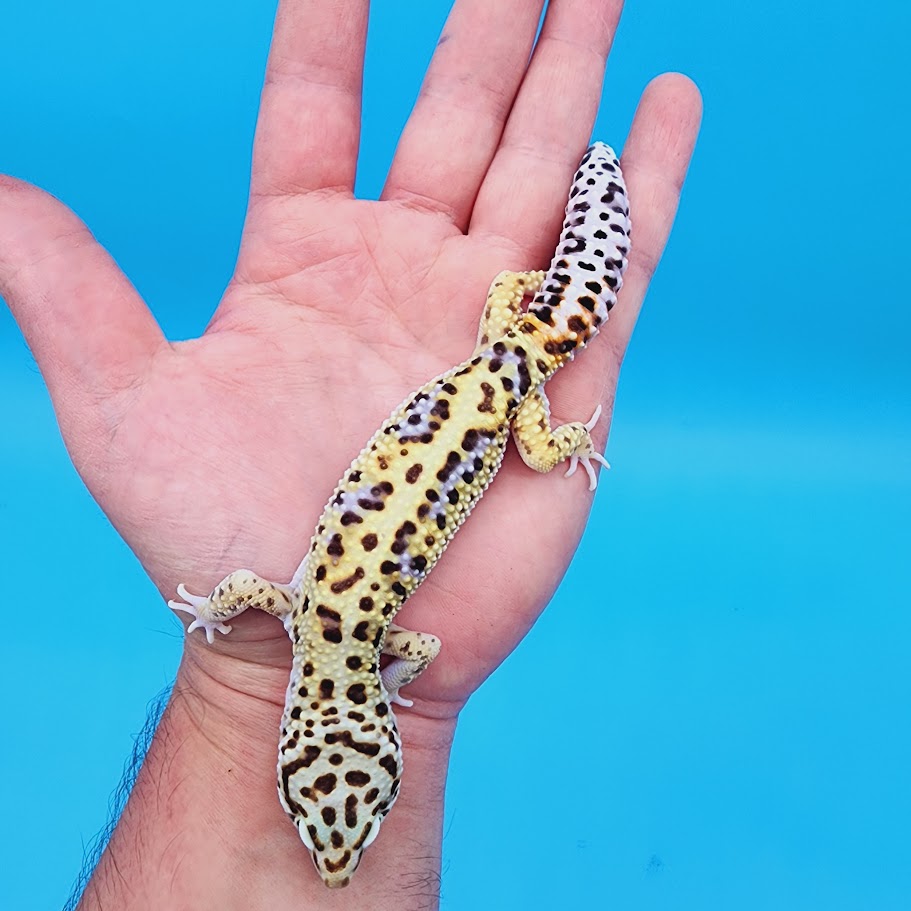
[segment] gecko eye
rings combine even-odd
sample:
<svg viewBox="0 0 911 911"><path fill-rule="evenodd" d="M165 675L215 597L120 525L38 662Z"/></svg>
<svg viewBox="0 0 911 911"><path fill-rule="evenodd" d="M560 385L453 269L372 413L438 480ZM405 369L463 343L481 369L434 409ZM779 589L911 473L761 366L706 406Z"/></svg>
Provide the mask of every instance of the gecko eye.
<svg viewBox="0 0 911 911"><path fill-rule="evenodd" d="M381 820L378 818L372 821L372 825L362 845L362 851L372 844L379 832Z"/></svg>
<svg viewBox="0 0 911 911"><path fill-rule="evenodd" d="M306 819L300 818L297 823L299 834L302 841L307 848L312 851L315 849L314 842L307 829Z"/></svg>

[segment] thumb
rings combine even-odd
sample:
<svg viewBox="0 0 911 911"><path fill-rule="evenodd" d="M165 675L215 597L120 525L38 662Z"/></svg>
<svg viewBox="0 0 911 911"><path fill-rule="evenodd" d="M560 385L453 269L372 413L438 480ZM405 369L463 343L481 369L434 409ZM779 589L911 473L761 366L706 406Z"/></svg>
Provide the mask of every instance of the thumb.
<svg viewBox="0 0 911 911"><path fill-rule="evenodd" d="M6 300L27 341L48 386L61 426L92 419L86 406L132 386L141 377L155 355L168 345L150 311L126 277L80 219L56 198L29 184L0 174L0 293Z"/></svg>

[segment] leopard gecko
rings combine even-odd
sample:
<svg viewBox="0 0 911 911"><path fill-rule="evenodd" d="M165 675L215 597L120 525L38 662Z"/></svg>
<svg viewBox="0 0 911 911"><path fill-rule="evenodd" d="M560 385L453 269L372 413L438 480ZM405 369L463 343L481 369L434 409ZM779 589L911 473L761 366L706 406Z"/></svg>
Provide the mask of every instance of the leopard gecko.
<svg viewBox="0 0 911 911"><path fill-rule="evenodd" d="M392 705L411 705L400 693L437 656L442 643L432 634L409 631L393 623L397 612L425 578L498 471L511 431L526 464L542 473L569 459L569 476L582 464L594 489L594 462L607 464L594 447L589 433L600 415L600 406L588 423L570 422L552 429L543 384L599 331L616 299L629 256L630 230L628 199L618 160L610 147L597 142L586 152L574 177L558 246L549 271L501 272L491 284L473 356L413 392L386 420L343 476L321 515L309 551L288 583L267 582L249 569L232 572L207 596L193 595L181 584L171 607L194 615L187 632L202 628L212 643L215 631L229 633L228 620L253 607L282 618L292 642L293 663L281 728L278 762L278 794L327 887L345 887L396 799L402 774L402 750Z"/></svg>

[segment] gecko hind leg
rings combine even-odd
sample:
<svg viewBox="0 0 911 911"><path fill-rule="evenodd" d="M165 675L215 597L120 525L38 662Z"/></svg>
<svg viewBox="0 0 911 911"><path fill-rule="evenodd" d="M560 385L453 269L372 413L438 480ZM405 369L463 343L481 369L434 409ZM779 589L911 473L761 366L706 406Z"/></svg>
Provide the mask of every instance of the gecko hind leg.
<svg viewBox="0 0 911 911"><path fill-rule="evenodd" d="M542 271L516 272L506 270L499 273L490 286L478 333L475 355L492 342L503 337L514 325L522 313L522 303L525 295L535 295L542 285L546 274Z"/></svg>
<svg viewBox="0 0 911 911"><path fill-rule="evenodd" d="M398 691L412 682L425 670L440 651L441 643L438 638L430 634L410 631L394 624L390 624L381 653L391 656L393 660L381 670L382 683L387 692L391 703L409 707L414 703L402 697Z"/></svg>
<svg viewBox="0 0 911 911"><path fill-rule="evenodd" d="M204 629L209 643L213 643L215 630L225 635L232 629L225 621L231 620L249 608L257 608L282 619L287 629L294 600L294 593L290 585L272 583L262 579L250 570L238 570L225 577L208 596L194 595L181 583L176 590L183 601L169 600L169 605L172 609L191 614L194 619L187 629L188 634L199 628Z"/></svg>
<svg viewBox="0 0 911 911"><path fill-rule="evenodd" d="M602 411L600 404L588 422L569 422L551 429L549 403L541 387L531 391L518 408L512 426L520 454L528 466L540 472L549 472L560 462L568 459L570 463L566 476L574 474L579 464L583 465L589 479L589 489L593 491L598 483L592 461L609 468L609 464L602 454L595 449L590 433L600 417Z"/></svg>

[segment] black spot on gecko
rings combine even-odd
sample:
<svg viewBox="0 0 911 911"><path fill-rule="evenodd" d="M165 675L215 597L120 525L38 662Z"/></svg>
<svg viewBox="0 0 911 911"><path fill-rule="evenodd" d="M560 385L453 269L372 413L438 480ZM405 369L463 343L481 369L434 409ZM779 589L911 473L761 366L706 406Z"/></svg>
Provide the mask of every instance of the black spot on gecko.
<svg viewBox="0 0 911 911"><path fill-rule="evenodd" d="M365 574L363 567L358 567L353 574L345 579L333 582L330 587L331 591L336 594L341 593L349 589L356 584L356 582L363 578Z"/></svg>
<svg viewBox="0 0 911 911"><path fill-rule="evenodd" d="M421 463L416 463L408 469L405 475L406 482L410 484L414 484L422 473L423 467Z"/></svg>
<svg viewBox="0 0 911 911"><path fill-rule="evenodd" d="M493 402L495 394L495 390L493 386L486 382L481 382L480 387L484 396L484 400L477 407L478 412L486 413L495 413L495 409Z"/></svg>
<svg viewBox="0 0 911 911"><path fill-rule="evenodd" d="M352 632L354 638L360 641L367 641L368 637L368 621L362 621L357 624Z"/></svg>
<svg viewBox="0 0 911 911"><path fill-rule="evenodd" d="M552 308L548 306L542 306L535 309L535 314L539 320L547 325L552 326L554 325L552 315Z"/></svg>
<svg viewBox="0 0 911 911"><path fill-rule="evenodd" d="M391 561L386 560L381 563L380 570L384 575L389 575L401 569L401 565L398 563L394 563Z"/></svg>
<svg viewBox="0 0 911 911"><path fill-rule="evenodd" d="M517 369L519 376L519 391L521 395L525 395L530 387L531 383L530 375L527 364L523 360L517 365Z"/></svg>
<svg viewBox="0 0 911 911"><path fill-rule="evenodd" d="M379 759L379 763L388 773L393 778L397 777L398 768L397 763L394 757L390 755L386 755Z"/></svg>
<svg viewBox="0 0 911 911"><path fill-rule="evenodd" d="M326 773L315 780L313 784L314 789L328 795L334 790L337 784L337 776L333 773Z"/></svg>
<svg viewBox="0 0 911 911"><path fill-rule="evenodd" d="M364 755L371 756L375 756L379 753L380 747L379 743L365 743L355 740L350 731L342 731L338 736L340 742L352 749Z"/></svg>
<svg viewBox="0 0 911 911"><path fill-rule="evenodd" d="M341 617L340 613L323 605L318 605L316 612L319 617L338 623L341 621Z"/></svg>
<svg viewBox="0 0 911 911"><path fill-rule="evenodd" d="M340 521L343 526L348 526L352 524L358 524L363 522L362 518L354 512L350 511L346 511L341 517Z"/></svg>
<svg viewBox="0 0 911 911"><path fill-rule="evenodd" d="M354 670L359 670L362 666L362 660L359 656L353 655L346 658L346 665L349 669Z"/></svg>
<svg viewBox="0 0 911 911"><path fill-rule="evenodd" d="M328 827L334 824L336 820L336 810L330 806L326 806L321 811L321 815L324 822Z"/></svg>
<svg viewBox="0 0 911 911"><path fill-rule="evenodd" d="M578 297L578 303L583 307L590 312L592 312L596 309L597 303L595 299L587 295Z"/></svg>
<svg viewBox="0 0 911 911"><path fill-rule="evenodd" d="M334 533L326 549L326 550L329 555L336 557L341 557L345 552L342 543L342 537L340 533Z"/></svg>
<svg viewBox="0 0 911 911"><path fill-rule="evenodd" d="M357 787L362 787L369 783L370 779L370 775L369 774L359 770L350 770L345 777L345 781L350 785Z"/></svg>
<svg viewBox="0 0 911 911"><path fill-rule="evenodd" d="M326 699L331 699L334 692L334 683L331 679L325 678L320 682L319 689L321 698Z"/></svg>
<svg viewBox="0 0 911 911"><path fill-rule="evenodd" d="M374 602L372 598L368 596L360 598L359 604L359 608L363 611L368 612L372 610L374 606Z"/></svg>
<svg viewBox="0 0 911 911"><path fill-rule="evenodd" d="M588 327L585 322L579 315L574 315L569 318L567 325L569 329L577 333L584 333Z"/></svg>
<svg viewBox="0 0 911 911"><path fill-rule="evenodd" d="M363 683L358 683L350 686L346 693L347 698L352 702L356 704L363 704L367 701L365 686Z"/></svg>
<svg viewBox="0 0 911 911"><path fill-rule="evenodd" d="M357 824L357 809L358 799L356 795L351 794L346 798L345 805L345 820L347 828L354 828Z"/></svg>
<svg viewBox="0 0 911 911"><path fill-rule="evenodd" d="M342 640L342 634L340 628L335 628L331 629L327 629L323 631L323 639L334 644L339 644Z"/></svg>
<svg viewBox="0 0 911 911"><path fill-rule="evenodd" d="M325 565L320 565L317 569L315 573L315 578L317 582L322 581L325 577L327 571Z"/></svg>
<svg viewBox="0 0 911 911"><path fill-rule="evenodd" d="M362 538L362 545L365 551L372 551L377 546L378 542L377 534L369 533Z"/></svg>

